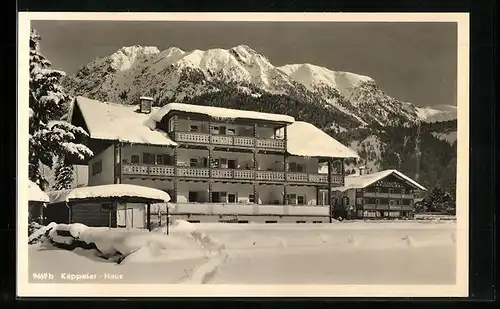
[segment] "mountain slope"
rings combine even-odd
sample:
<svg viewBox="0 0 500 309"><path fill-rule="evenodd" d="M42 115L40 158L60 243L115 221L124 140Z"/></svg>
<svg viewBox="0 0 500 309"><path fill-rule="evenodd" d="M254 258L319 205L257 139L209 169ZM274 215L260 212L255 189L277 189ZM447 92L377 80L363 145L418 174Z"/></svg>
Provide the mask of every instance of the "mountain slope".
<svg viewBox="0 0 500 309"><path fill-rule="evenodd" d="M95 99L126 104L136 104L140 95L148 95L154 98L155 105L162 106L170 102L177 102L286 114L315 125L358 152L367 167L373 172L388 168L395 168L412 177L419 173L419 180L425 187L431 187L439 183L453 183L456 166L456 144L452 136L456 129L456 121L430 123L448 113L448 117L453 117L453 107L418 108L409 103L400 101L383 92L372 78L352 73L336 71L310 64L294 64L276 67L264 56L244 45L227 49L196 50L187 52L175 47L162 51L155 47L132 46L123 48L110 56L96 59L65 78L63 83L70 94L86 96ZM420 160L416 155L417 140L422 153ZM418 135L417 123L423 121Z"/></svg>
<svg viewBox="0 0 500 309"><path fill-rule="evenodd" d="M457 107L449 105L436 105L438 106L426 107L421 107L417 108L417 112L419 119L425 122L436 122L447 121L457 119Z"/></svg>
<svg viewBox="0 0 500 309"><path fill-rule="evenodd" d="M195 50L187 52L175 47L160 52L156 47L131 46L123 48L110 56L96 59L65 79L64 84L74 95L83 95L100 100L118 102L125 104L134 104L140 95L150 95L154 97L156 104L161 105L174 101L180 102L197 101L195 97L221 91L220 85L246 91L248 95L258 96L263 94L287 96L301 104L314 103L350 119L351 126L382 125L411 125L418 121L417 110L412 104L399 101L380 90L372 78L351 73L334 71L310 64L299 64L276 67L264 56L244 44L228 49ZM339 126L335 122L329 126Z"/></svg>

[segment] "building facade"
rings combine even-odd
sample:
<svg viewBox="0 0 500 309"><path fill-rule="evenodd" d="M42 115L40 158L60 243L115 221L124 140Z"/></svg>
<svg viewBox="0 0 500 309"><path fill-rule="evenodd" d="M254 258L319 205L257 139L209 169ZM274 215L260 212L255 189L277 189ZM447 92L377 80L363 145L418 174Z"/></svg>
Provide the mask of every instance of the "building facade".
<svg viewBox="0 0 500 309"><path fill-rule="evenodd" d="M369 218L373 219L384 218L390 219L399 218L412 218L414 213L415 193L426 189L421 185L407 176L396 170L385 170L380 172L369 174L350 175L345 177L345 186L333 189L336 204L345 209L347 214L351 217L360 219Z"/></svg>
<svg viewBox="0 0 500 309"><path fill-rule="evenodd" d="M171 215L195 221L224 221L229 218L244 219L238 221L249 221L328 222L330 215L331 187L344 186L344 159L358 156L353 152L310 124L297 122L290 116L172 103L158 110L148 105L148 99L143 99L137 110L131 111L129 107L120 106L95 101L90 109L88 99L78 97L72 110L72 122L88 131L91 138L85 142L94 152L94 156L88 163L88 186L116 183L139 185L164 190L171 196L174 209ZM107 106L102 112L109 114L114 121L88 121L97 106ZM296 155L294 149L302 150L301 141L313 142L316 135L318 139L317 152L309 146L303 145L309 152L305 155ZM120 117L124 119L140 118L144 121L135 123L117 122ZM328 162L330 173L319 173L319 165ZM151 138L151 133L162 134L160 138ZM115 129L120 123L124 124L122 130ZM112 134L114 130L118 131L116 138ZM130 113L123 112L128 108Z"/></svg>

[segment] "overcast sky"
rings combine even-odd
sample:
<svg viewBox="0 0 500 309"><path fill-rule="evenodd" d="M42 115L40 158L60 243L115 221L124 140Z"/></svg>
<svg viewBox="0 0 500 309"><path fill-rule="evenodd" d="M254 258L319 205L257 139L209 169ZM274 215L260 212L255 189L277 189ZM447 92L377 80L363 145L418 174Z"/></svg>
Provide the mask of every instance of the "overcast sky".
<svg viewBox="0 0 500 309"><path fill-rule="evenodd" d="M111 54L123 46L138 45L156 46L161 50L175 46L187 51L195 49L228 48L241 44L245 44L264 55L276 66L294 63L310 63L326 67L333 70L347 71L372 77L383 90L397 99L411 102L418 106L439 105L444 104L456 106L457 51L457 28L455 23L353 23L327 22L321 23L297 22L291 23L247 22L159 22L33 21L32 25L42 37L41 52L52 62L53 67L70 73L97 57Z"/></svg>

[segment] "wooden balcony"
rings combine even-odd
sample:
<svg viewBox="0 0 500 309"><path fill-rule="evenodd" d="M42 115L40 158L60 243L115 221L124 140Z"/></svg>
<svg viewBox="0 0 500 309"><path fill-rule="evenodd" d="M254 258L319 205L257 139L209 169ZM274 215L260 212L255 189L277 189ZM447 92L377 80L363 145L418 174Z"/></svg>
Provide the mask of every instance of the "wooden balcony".
<svg viewBox="0 0 500 309"><path fill-rule="evenodd" d="M401 199L401 198L405 199L409 199L413 198L413 194L409 194L393 193L371 192L365 192L363 193L364 197L371 197L386 198L390 198Z"/></svg>
<svg viewBox="0 0 500 309"><path fill-rule="evenodd" d="M381 210L406 211L412 210L414 209L412 205L397 205L377 204L364 204L362 208L364 210Z"/></svg>
<svg viewBox="0 0 500 309"><path fill-rule="evenodd" d="M172 166L145 165L141 164L142 165L127 164L121 164L121 170L122 174L127 175L150 176L155 176L160 177L164 176L167 177L171 177L175 175L175 168Z"/></svg>
<svg viewBox="0 0 500 309"><path fill-rule="evenodd" d="M251 137L240 136L224 135L218 135L205 133L189 132L175 132L175 141L183 143L207 144L226 146L232 146L252 148L256 147L258 148L274 150L285 150L285 141L277 139L262 139Z"/></svg>
<svg viewBox="0 0 500 309"><path fill-rule="evenodd" d="M177 170L177 176L181 177L198 178L210 178L210 169L206 168L188 167L178 167Z"/></svg>
<svg viewBox="0 0 500 309"><path fill-rule="evenodd" d="M176 174L174 166L151 165L139 164L121 164L121 174L129 176L144 176L171 177L176 176L190 178L214 179L241 180L250 180L276 182L284 182L295 183L328 184L328 178L326 174L294 173L287 173L276 171L272 171L236 169L223 169L215 168L211 169L207 168L178 166ZM341 175L332 175L332 184L337 185L342 185L343 180Z"/></svg>
<svg viewBox="0 0 500 309"><path fill-rule="evenodd" d="M284 172L270 171L256 171L255 175L256 175L255 179L257 180L270 181L285 181L285 174Z"/></svg>

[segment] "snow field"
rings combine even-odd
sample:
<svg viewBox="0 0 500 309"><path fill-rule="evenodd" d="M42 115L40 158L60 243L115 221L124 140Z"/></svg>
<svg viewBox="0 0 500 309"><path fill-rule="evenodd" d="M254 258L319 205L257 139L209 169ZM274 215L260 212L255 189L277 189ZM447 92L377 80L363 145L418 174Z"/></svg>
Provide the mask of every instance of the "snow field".
<svg viewBox="0 0 500 309"><path fill-rule="evenodd" d="M210 284L410 284L453 284L455 279L456 235L454 222L358 222L327 224L238 224L204 223L194 224L181 220L175 220L169 228L170 233L166 236L166 226L150 232L138 229L115 229L86 227L82 225L61 225L56 227L70 232L76 240L94 243L99 251L77 248L73 250L42 250L38 244L30 246L30 268L34 271L48 267L60 271L58 266L49 265L62 258L73 260L76 264L72 266L66 261L62 263L62 269L72 269L73 273L91 270L95 272L118 271L128 278L122 282ZM53 241L67 241L56 236L53 228L49 234ZM102 254L107 255L108 259L101 258ZM117 256L121 262L117 265ZM52 257L46 259L43 255Z"/></svg>

